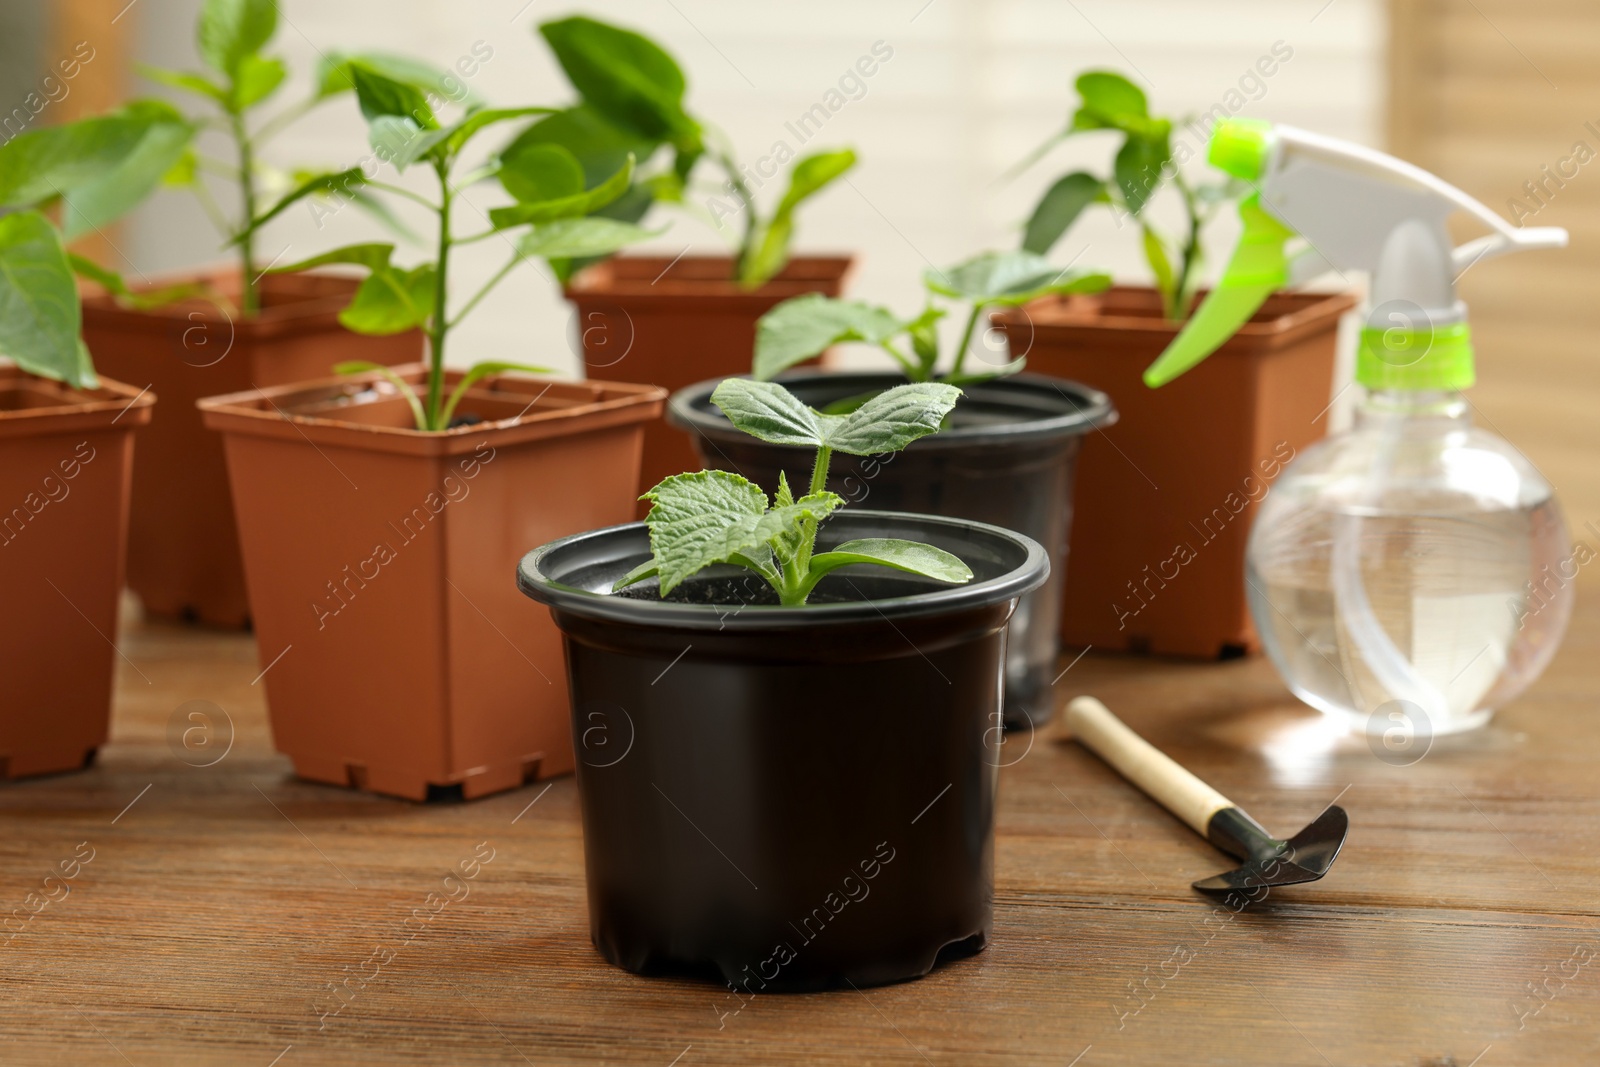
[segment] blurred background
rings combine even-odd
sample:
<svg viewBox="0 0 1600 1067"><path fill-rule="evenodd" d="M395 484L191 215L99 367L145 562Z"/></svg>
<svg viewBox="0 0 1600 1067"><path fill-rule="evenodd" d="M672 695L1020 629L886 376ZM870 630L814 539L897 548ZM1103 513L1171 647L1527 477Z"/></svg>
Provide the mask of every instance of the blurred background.
<svg viewBox="0 0 1600 1067"><path fill-rule="evenodd" d="M1055 177L1078 166L1108 172L1111 136L1085 135L1055 149L1046 161L1009 180L1005 174L1071 117L1073 77L1088 67L1119 70L1146 89L1154 112L1178 117L1245 113L1377 146L1438 173L1517 222L1570 228L1572 248L1489 263L1462 280L1478 340L1480 385L1471 394L1480 420L1522 448L1558 487L1575 536L1600 546L1585 522L1600 518L1600 473L1595 473L1600 377L1589 336L1600 315L1590 268L1600 252L1600 81L1590 50L1600 35L1600 8L1590 0L1389 0L1236 0L1200 5L1174 0L829 0L761 5L724 0L612 0L591 12L648 33L672 51L689 72L691 110L716 122L747 163L798 140L789 124L820 102L830 115L807 149L851 145L862 155L858 169L801 213L798 249L855 251L861 259L850 293L911 311L921 302L920 271L993 247L1013 247L1032 203ZM294 71L284 102L306 92L319 53L364 49L410 53L447 67L476 56L467 87L494 105L565 104L569 90L534 28L539 22L586 9L551 0L284 0L276 48ZM192 35L198 0L53 0L0 8L0 101L24 100L58 58L93 52L42 121L74 117L158 89L135 75L137 63L198 67ZM541 265L526 264L463 326L454 358L527 360L580 374L570 312ZM216 236L187 193L163 192L96 249L116 268L151 275L220 258ZM349 167L368 152L363 124L348 94L313 112L271 145L268 160L284 167ZM262 255L286 262L383 233L355 210L320 220L298 209L276 221L261 242ZM1134 228L1090 212L1056 249L1055 258L1147 281ZM721 251L734 234L658 207L651 224L673 223L655 245L668 254ZM458 257L457 291L469 291L500 266L499 255ZM1225 259L1237 227L1223 216L1210 236L1209 275ZM1203 130L1192 127L1174 136L1194 149L1186 169L1203 173ZM466 198L485 212L497 195L485 184ZM852 74L858 58L880 59L870 78Z"/></svg>

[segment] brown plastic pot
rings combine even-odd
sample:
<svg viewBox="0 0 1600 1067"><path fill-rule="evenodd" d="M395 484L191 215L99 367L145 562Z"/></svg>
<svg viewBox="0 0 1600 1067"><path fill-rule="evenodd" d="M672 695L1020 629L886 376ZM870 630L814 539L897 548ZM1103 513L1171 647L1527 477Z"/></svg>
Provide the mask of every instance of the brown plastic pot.
<svg viewBox="0 0 1600 1067"><path fill-rule="evenodd" d="M336 319L360 280L336 275L269 275L262 279L263 309L248 321L210 301L192 300L149 311L125 309L103 294L84 297L83 337L103 373L149 388L165 400L142 438L134 477L128 556L128 582L151 614L229 627L245 626L250 619L231 497L219 438L205 430L193 402L205 397L323 377L341 360L368 360L392 365L421 359L422 337L417 331L383 338L351 334ZM200 279L238 305L239 275L220 273L161 279L160 286Z"/></svg>
<svg viewBox="0 0 1600 1067"><path fill-rule="evenodd" d="M812 292L838 297L854 261L850 256L803 256L793 258L777 276L755 290L743 290L732 279L734 262L730 256L620 257L609 259L582 271L565 290L574 305L588 378L647 382L673 391L706 379L750 372L757 319L783 300ZM638 490L640 495L669 475L700 469L688 435L660 420L646 427L644 456ZM642 518L649 506L641 503L635 511Z"/></svg>
<svg viewBox="0 0 1600 1067"><path fill-rule="evenodd" d="M1179 326L1164 319L1154 289L1117 287L1093 296L1046 300L996 316L1015 355L1026 355L1030 371L1074 379L1112 395L1120 421L1086 439L1079 462L1071 580L1065 590L1061 629L1063 644L1216 659L1260 650L1245 598L1245 551L1256 504L1290 457L1325 433L1324 413L1330 397L1339 318L1356 302L1349 294L1277 294L1249 322L1202 364L1158 390L1145 386L1140 375L1175 336Z"/></svg>
<svg viewBox="0 0 1600 1067"><path fill-rule="evenodd" d="M0 590L5 598L0 615L0 673L5 691L0 700L0 779L79 769L88 765L107 737L117 650L118 601L123 579L134 430L149 423L154 395L104 378L98 389L75 391L0 364Z"/></svg>
<svg viewBox="0 0 1600 1067"><path fill-rule="evenodd" d="M441 433L417 432L404 399L376 374L286 386L200 401L204 422L224 439L275 742L301 777L414 799L438 795L479 796L571 770L573 761L561 637L547 614L518 594L513 578L519 558L531 545L631 518L644 423L660 414L665 393L650 386L498 378L470 391L457 412L485 421ZM424 381L422 366L396 368L410 382Z"/></svg>

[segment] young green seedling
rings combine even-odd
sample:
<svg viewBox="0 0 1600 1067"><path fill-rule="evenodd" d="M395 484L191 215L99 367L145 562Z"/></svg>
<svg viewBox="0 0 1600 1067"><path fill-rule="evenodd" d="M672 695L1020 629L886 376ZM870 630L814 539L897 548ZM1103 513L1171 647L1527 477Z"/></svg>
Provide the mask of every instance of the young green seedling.
<svg viewBox="0 0 1600 1067"><path fill-rule="evenodd" d="M793 161L787 190L770 216L761 216L752 186L761 186L763 178L737 162L724 137L684 109L686 77L671 55L643 35L580 15L544 23L538 27L582 101L534 126L523 135L521 145L560 144L575 152L592 180L614 169L615 161L630 151L644 164L664 145L673 151L671 164L644 176L607 212L615 217L637 222L656 200L688 207L687 193L692 175L702 158L715 163L724 177L716 192L706 202L709 221L721 231L723 217L742 214L744 226L736 248L734 279L747 288L759 287L786 266L797 207L854 167L857 158L851 149L817 152L797 159L785 141L776 144L771 157L779 166Z"/></svg>
<svg viewBox="0 0 1600 1067"><path fill-rule="evenodd" d="M146 196L158 183L189 189L224 240L235 245L241 278L243 314L253 317L259 309L261 271L254 237L261 222L308 195L327 194L350 200L402 234L406 232L396 218L362 188L366 177L359 168L338 172L282 170L263 161L262 151L270 140L314 108L353 88L347 66L354 56L322 54L310 95L258 123L252 118L283 86L289 73L283 59L265 54L279 25L276 0L205 0L197 19L197 50L210 71L187 71L141 66L138 71L149 80L196 96L210 105L203 113L183 114L162 101L146 100L130 105L166 118L120 166L104 174L96 186L73 198L74 210L63 217L68 238L102 225ZM418 60L368 53L359 60L437 100L468 97L464 86L452 76ZM195 135L208 128L223 133L231 143L232 161L205 154L195 142ZM240 209L231 217L210 189L212 179L236 187ZM114 293L125 296L125 290L113 281L105 282ZM269 205L269 193L276 189L284 194Z"/></svg>
<svg viewBox="0 0 1600 1067"><path fill-rule="evenodd" d="M632 181L633 157L625 154L614 173L591 187L577 158L566 148L552 144L505 150L457 175L467 142L490 125L553 113L546 107L487 108L472 103L455 122L442 123L419 88L388 76L362 60L346 62L376 158L398 171L423 163L435 174L438 191L433 201L405 187L366 180L367 187L422 204L436 215L435 260L404 268L391 262L394 244L365 242L273 269L288 272L334 263L358 265L368 273L339 319L347 328L362 334L391 334L421 327L429 338L429 368L425 396L385 367L371 363L345 363L335 369L342 373L381 371L409 402L419 431L445 431L466 391L480 379L509 370L548 372L547 368L496 361L472 365L448 399L444 395L446 341L450 332L515 268L531 257L565 259L608 254L654 234L631 223L592 215L624 194ZM447 306L447 283L452 254L457 246L490 240L511 246L511 256L487 282L455 311ZM496 179L513 202L490 210L488 227L460 236L453 227L453 208L466 187ZM293 200L288 198L248 228L242 239Z"/></svg>
<svg viewBox="0 0 1600 1067"><path fill-rule="evenodd" d="M1042 255L1047 253L1086 208L1093 204L1107 204L1119 217L1135 219L1140 227L1143 251L1161 295L1165 317L1177 321L1186 317L1198 280L1203 255L1202 230L1220 205L1244 193L1244 184L1232 180L1222 183L1191 184L1180 168L1192 151L1181 142L1175 154L1171 138L1174 126L1190 124L1192 117L1175 120L1150 115L1144 92L1122 75L1108 71L1089 71L1076 78L1079 103L1068 126L1033 152L1012 174L1029 168L1062 140L1087 131L1112 130L1123 134L1109 180L1081 170L1059 178L1043 195L1026 225L1022 249ZM1181 197L1185 220L1181 235L1170 238L1159 232L1144 211L1163 183L1170 181Z"/></svg>
<svg viewBox="0 0 1600 1067"><path fill-rule="evenodd" d="M993 308L1019 306L1048 295L1102 291L1111 281L1104 273L1062 270L1031 251L987 252L945 270L929 269L923 279L931 301L917 317L903 320L887 308L810 293L781 302L759 320L752 369L755 379L766 380L840 342L859 341L877 345L893 357L911 381L967 384L1015 373L1025 365L1023 357L991 370L967 371L965 358L983 314ZM966 306L966 317L949 371L938 373L940 355L937 323L947 312L932 301L939 296ZM909 353L897 343L903 335L909 343Z"/></svg>
<svg viewBox="0 0 1600 1067"><path fill-rule="evenodd" d="M955 555L930 545L895 539L854 539L822 553L814 552L818 527L846 501L825 488L833 452L862 456L898 451L917 439L937 431L961 392L948 384L923 383L900 386L880 394L848 415L830 415L810 409L777 383L728 378L713 393L712 400L738 429L769 443L815 448L816 456L807 493L795 500L783 475L773 501L756 485L731 472L705 471L668 477L643 497L653 504L646 518L653 557L617 582L614 591L655 576L663 598L686 580L712 564L731 563L755 572L772 586L783 606L803 606L822 577L849 564L873 564L956 584L972 580L972 570Z"/></svg>

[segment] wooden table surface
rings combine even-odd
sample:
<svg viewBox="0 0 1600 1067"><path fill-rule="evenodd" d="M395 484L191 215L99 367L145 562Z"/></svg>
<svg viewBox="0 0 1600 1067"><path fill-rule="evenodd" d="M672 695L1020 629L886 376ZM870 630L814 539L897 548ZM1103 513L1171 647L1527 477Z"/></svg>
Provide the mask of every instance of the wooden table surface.
<svg viewBox="0 0 1600 1067"><path fill-rule="evenodd" d="M1059 699L1088 690L1280 833L1297 829L1337 796L1352 818L1346 850L1324 882L1288 889L1237 915L1187 888L1229 862L1077 747L1040 734L1012 738L1000 790L995 941L986 952L897 987L740 1001L711 982L636 977L604 963L588 943L576 793L571 777L470 803L413 804L297 781L271 746L251 638L137 623L125 630L112 738L92 770L0 787L0 893L6 913L63 890L47 873L74 870L68 890L0 946L0 1063L9 1064L635 1064L958 1064L1585 1065L1600 1062L1600 717L1600 600L1586 597L1553 669L1483 733L1438 741L1418 763L1379 759L1363 737L1341 737L1291 699L1263 660L1202 665L1086 655L1058 681ZM437 890L450 867L492 850L465 899L447 905L415 940L400 946L402 919ZM174 744L171 727L208 729L180 706L208 700L212 733ZM329 990L354 974L343 1009Z"/></svg>

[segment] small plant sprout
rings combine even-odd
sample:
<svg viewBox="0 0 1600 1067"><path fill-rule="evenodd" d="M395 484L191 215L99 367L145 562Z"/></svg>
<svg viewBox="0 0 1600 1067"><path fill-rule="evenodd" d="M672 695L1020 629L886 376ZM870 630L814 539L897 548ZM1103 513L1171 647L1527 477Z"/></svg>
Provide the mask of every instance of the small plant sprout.
<svg viewBox="0 0 1600 1067"><path fill-rule="evenodd" d="M510 146L483 163L455 173L469 140L489 126L553 112L545 107L486 108L473 102L454 123L441 122L420 88L391 77L364 61L346 63L376 156L399 172L416 163L429 167L437 181L437 199L430 199L401 186L367 180L366 187L422 204L435 214L435 259L406 268L393 263L394 244L368 243L347 246L274 270L287 273L327 264L350 264L364 269L367 275L339 319L356 333L383 335L422 327L429 339L429 371L423 396L386 367L362 361L336 366L338 373L381 371L409 402L419 431L445 431L466 391L482 378L513 369L545 374L549 368L497 361L473 364L448 399L444 395L446 343L450 333L507 275L529 258L567 259L604 255L654 234L631 223L591 215L628 191L634 166L632 154L624 155L614 172L590 187L581 164L567 148L552 144ZM509 246L510 256L501 268L457 309L448 308L447 285L452 254L458 246L487 241ZM488 225L463 236L454 230L453 210L464 189L485 181L498 181L513 202L488 211ZM293 194L251 226L261 225L297 197ZM360 181L358 167L346 176Z"/></svg>
<svg viewBox="0 0 1600 1067"><path fill-rule="evenodd" d="M889 354L913 383L939 380L953 384L968 384L1018 372L1025 364L1021 357L993 370L968 370L965 358L985 312L994 308L1019 306L1048 295L1103 291L1111 282L1105 273L1062 270L1031 251L984 253L945 270L931 269L923 274L930 301L916 318L904 319L887 309L860 301L808 294L781 302L759 320L751 374L764 381L840 342L858 341L876 345ZM965 321L948 370L941 374L937 370L941 360L937 323L948 312L933 301L939 297L965 306ZM901 347L903 337L910 350Z"/></svg>
<svg viewBox="0 0 1600 1067"><path fill-rule="evenodd" d="M1202 231L1220 205L1241 195L1245 187L1238 181L1192 185L1180 168L1191 151L1182 143L1174 154L1171 137L1175 125L1187 125L1192 119L1175 120L1150 115L1145 93L1122 75L1108 71L1088 71L1075 79L1080 101L1067 127L1050 138L1011 173L1029 168L1062 141L1082 133L1105 130L1121 132L1123 140L1114 158L1112 178L1106 179L1082 170L1063 175L1043 194L1026 225L1021 247L1026 251L1045 255L1091 204L1109 205L1118 219L1132 218L1140 227L1143 251L1161 297L1166 318L1176 321L1186 318L1198 281L1203 258ZM1181 233L1171 238L1161 233L1152 223L1145 211L1162 184L1169 181L1180 195L1184 216Z"/></svg>
<svg viewBox="0 0 1600 1067"><path fill-rule="evenodd" d="M881 393L848 415L831 415L812 410L777 383L728 378L710 398L738 429L769 443L816 449L811 481L804 495L795 500L784 476L771 503L760 487L731 472L707 471L669 476L643 497L653 505L646 518L653 557L616 582L614 591L655 576L663 598L693 575L714 564L730 563L755 571L773 587L783 607L803 606L822 577L849 564L874 564L958 585L971 580L973 571L955 555L930 545L895 539L866 539L844 542L828 552L814 553L818 527L846 501L825 488L833 452L862 456L898 451L919 438L936 432L961 393L956 387L937 383L906 384Z"/></svg>
<svg viewBox="0 0 1600 1067"><path fill-rule="evenodd" d="M363 188L363 172L284 171L264 162L261 153L268 142L314 108L352 89L348 66L353 57L323 54L309 95L257 123L253 117L284 85L289 70L282 59L264 54L279 27L276 0L205 0L197 22L197 47L208 71L184 71L142 66L138 70L147 79L202 99L208 107L200 114L184 115L162 101L146 100L130 105L156 114L163 108L169 121L150 132L138 150L102 179L100 192L84 198L65 220L68 238L97 225L146 196L157 182L190 190L224 240L235 245L241 279L243 313L251 317L259 311L261 270L255 242L256 230L266 217L275 217L290 204L312 194L336 195L349 200L400 232L405 232L398 220ZM465 88L451 76L417 60L373 53L360 59L436 100L465 95ZM216 129L230 141L232 160L214 158L195 144L198 132ZM232 218L209 188L213 179L235 187L240 208Z"/></svg>
<svg viewBox="0 0 1600 1067"><path fill-rule="evenodd" d="M672 149L671 163L643 176L606 213L632 222L641 219L655 200L690 208L691 179L702 159L714 163L724 179L706 199L708 222L722 231L724 217L744 216L735 254L735 281L747 288L757 288L786 266L797 207L853 168L857 158L850 148L813 153L799 158L782 142L772 156L780 166L793 159L788 188L771 214L763 218L754 195L764 178L738 163L724 136L684 109L686 78L674 58L654 42L638 33L582 16L542 23L539 29L582 101L532 127L522 137L523 144L559 143L574 152L591 176L609 171L614 160L629 150L645 165L662 146Z"/></svg>

